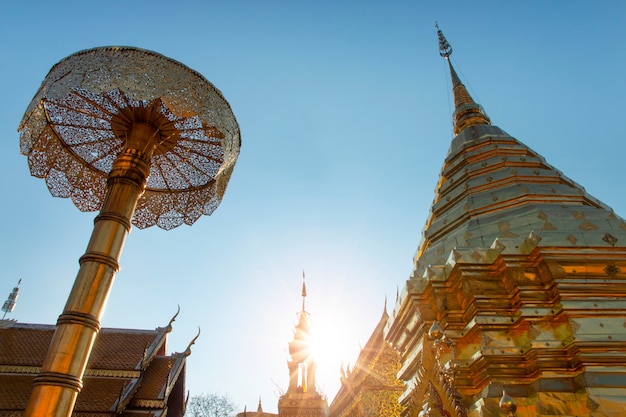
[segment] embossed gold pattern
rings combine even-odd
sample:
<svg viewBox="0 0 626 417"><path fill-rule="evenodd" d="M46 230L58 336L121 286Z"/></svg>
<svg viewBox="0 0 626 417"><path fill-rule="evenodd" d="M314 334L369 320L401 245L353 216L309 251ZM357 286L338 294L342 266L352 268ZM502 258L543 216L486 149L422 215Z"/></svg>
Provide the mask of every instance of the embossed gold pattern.
<svg viewBox="0 0 626 417"><path fill-rule="evenodd" d="M355 364L352 369L342 369L341 381L342 386L330 405L330 417L351 417L376 416L397 417L401 416L404 408L397 400L404 389L404 384L398 378L397 374L400 367L400 356L384 338L384 329L389 317L385 310L383 315L372 335L363 348Z"/></svg>

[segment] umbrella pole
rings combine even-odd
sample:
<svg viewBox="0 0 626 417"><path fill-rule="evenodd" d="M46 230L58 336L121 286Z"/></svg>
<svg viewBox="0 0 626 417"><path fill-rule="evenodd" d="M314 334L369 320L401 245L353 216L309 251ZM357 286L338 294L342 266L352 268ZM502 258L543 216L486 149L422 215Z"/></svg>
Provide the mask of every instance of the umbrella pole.
<svg viewBox="0 0 626 417"><path fill-rule="evenodd" d="M150 168L150 158L154 148L153 138L158 137L158 131L146 124L135 124L129 134L126 148L117 158L108 177L107 192L101 211L94 221L94 228L86 251L79 261L80 267L63 313L59 316L56 328L40 373L34 380L34 387L24 416L70 417L77 397L82 387L82 380L96 336L100 328L100 321L115 275L119 270L119 261L125 240L131 228L131 219L138 200L145 188ZM149 148L147 153L137 150Z"/></svg>

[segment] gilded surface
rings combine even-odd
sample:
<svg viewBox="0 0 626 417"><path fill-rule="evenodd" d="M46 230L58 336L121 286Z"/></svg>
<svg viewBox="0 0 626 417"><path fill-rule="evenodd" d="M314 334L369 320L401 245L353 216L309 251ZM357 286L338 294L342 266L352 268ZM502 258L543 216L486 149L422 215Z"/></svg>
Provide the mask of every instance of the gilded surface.
<svg viewBox="0 0 626 417"><path fill-rule="evenodd" d="M308 320L308 314L305 309L306 288L303 272L302 295L302 309L298 314L299 318L298 323L295 327L294 338L289 344L289 353L290 359L287 364L289 371L289 385L286 393L280 396L278 403L278 415L282 417L326 417L328 413L328 406L326 398L316 391L316 364L311 353L310 338L310 328Z"/></svg>
<svg viewBox="0 0 626 417"><path fill-rule="evenodd" d="M385 313L372 335L361 352L353 368L342 370L341 380L342 386L330 406L330 417L356 417L373 416L398 417L402 414L404 407L399 401L399 397L404 388L404 384L399 380L397 375L400 368L400 355L384 340L383 331L389 316Z"/></svg>
<svg viewBox="0 0 626 417"><path fill-rule="evenodd" d="M541 156L485 119L459 80L449 60L452 49L438 28L440 52L450 66L455 102L455 135L443 166L433 202L414 261L414 271L397 301L384 336L402 355L399 376L407 385L400 398L408 417L466 415L470 417L541 416L626 417L626 245L626 224L611 208L587 193L583 188L546 162ZM441 356L432 343L443 333L450 339L451 355ZM440 327L434 338L428 329Z"/></svg>
<svg viewBox="0 0 626 417"><path fill-rule="evenodd" d="M455 137L444 166L431 214L424 231L424 240L416 255L414 273L396 306L385 337L403 354L400 375L408 386L400 398L410 417L431 410L444 410L452 401L438 386L437 370L427 372L428 358L426 331L434 319L440 323L454 343L456 365L453 384L469 417L502 416L498 401L504 389L517 403L517 416L626 416L626 300L626 236L622 220L607 206L590 195L524 145L494 126L474 126Z"/></svg>

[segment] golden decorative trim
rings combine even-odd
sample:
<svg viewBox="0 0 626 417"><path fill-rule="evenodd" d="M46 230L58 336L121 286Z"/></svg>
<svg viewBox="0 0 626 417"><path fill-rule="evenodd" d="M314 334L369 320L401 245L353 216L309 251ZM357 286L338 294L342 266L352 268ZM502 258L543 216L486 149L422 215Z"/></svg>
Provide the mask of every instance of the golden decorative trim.
<svg viewBox="0 0 626 417"><path fill-rule="evenodd" d="M5 374L5 373L28 374L37 374L41 371L41 367L29 366L2 365L0 365L0 373Z"/></svg>
<svg viewBox="0 0 626 417"><path fill-rule="evenodd" d="M86 376L107 377L130 378L134 379L141 377L141 371L133 370L118 370L96 369L88 369L85 373Z"/></svg>
<svg viewBox="0 0 626 417"><path fill-rule="evenodd" d="M134 399L132 402L133 406L145 408L163 408L165 405L164 401L160 400L150 400L138 399Z"/></svg>
<svg viewBox="0 0 626 417"><path fill-rule="evenodd" d="M609 233L606 233L602 239L604 241L614 247L618 239Z"/></svg>
<svg viewBox="0 0 626 417"><path fill-rule="evenodd" d="M572 245L576 245L576 243L578 240L576 237L571 234L569 234L567 238L567 239Z"/></svg>
<svg viewBox="0 0 626 417"><path fill-rule="evenodd" d="M132 370L120 370L98 369L86 369L84 376L105 377L130 378L138 378L142 375L140 371ZM41 367L33 366L7 365L0 365L0 373L4 374L8 373L15 374L31 374L35 375L41 373Z"/></svg>
<svg viewBox="0 0 626 417"><path fill-rule="evenodd" d="M579 227L580 229L585 230L598 230L599 228L598 226L586 220L579 225Z"/></svg>
<svg viewBox="0 0 626 417"><path fill-rule="evenodd" d="M618 266L611 262L610 262L605 266L604 271L609 277L614 278L617 274L621 272L621 270Z"/></svg>

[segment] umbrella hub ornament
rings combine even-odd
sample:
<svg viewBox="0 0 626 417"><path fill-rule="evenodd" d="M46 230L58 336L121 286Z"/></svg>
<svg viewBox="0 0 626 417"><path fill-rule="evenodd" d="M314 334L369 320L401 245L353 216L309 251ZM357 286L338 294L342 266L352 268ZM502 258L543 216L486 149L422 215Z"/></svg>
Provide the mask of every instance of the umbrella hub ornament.
<svg viewBox="0 0 626 417"><path fill-rule="evenodd" d="M78 52L57 63L48 74L28 108L19 127L21 152L27 156L32 176L44 178L53 196L70 198L81 211L99 211L85 254L80 259L80 268L64 310L57 322L57 327L40 374L35 378L33 391L25 415L69 417L82 386L82 379L119 262L124 242L132 223L141 228L157 225L165 230L184 224L192 225L202 214L210 215L219 205L238 156L240 145L239 127L230 107L219 91L201 75L178 62L153 52L129 47L105 47Z"/></svg>
<svg viewBox="0 0 626 417"><path fill-rule="evenodd" d="M138 150L144 153L148 153L147 157L151 158L152 154L161 155L174 151L175 146L181 137L179 129L185 124L185 119L177 121L168 119L166 115L170 115L169 110L160 98L136 107L125 107L118 113L112 116L110 121L111 129L117 138L125 139L125 147ZM215 145L221 151L219 142Z"/></svg>

